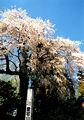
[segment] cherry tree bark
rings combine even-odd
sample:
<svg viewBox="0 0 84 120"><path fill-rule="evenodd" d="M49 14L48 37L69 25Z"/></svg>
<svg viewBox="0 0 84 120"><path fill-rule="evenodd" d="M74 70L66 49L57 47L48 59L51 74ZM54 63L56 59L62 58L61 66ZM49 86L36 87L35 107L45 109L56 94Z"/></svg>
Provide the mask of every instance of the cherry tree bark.
<svg viewBox="0 0 84 120"><path fill-rule="evenodd" d="M17 119L20 120L25 120L25 116L26 106L26 100L27 96L28 82L29 80L26 74L22 74L22 72L19 76L20 80L20 89L21 103L19 107L18 106Z"/></svg>

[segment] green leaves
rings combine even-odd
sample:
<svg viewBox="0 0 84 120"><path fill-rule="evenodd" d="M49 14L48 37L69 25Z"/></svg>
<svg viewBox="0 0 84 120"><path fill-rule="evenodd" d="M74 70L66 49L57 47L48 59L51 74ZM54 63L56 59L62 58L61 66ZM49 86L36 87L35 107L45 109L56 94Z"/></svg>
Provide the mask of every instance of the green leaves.
<svg viewBox="0 0 84 120"><path fill-rule="evenodd" d="M83 96L84 96L84 71L83 70L79 70L77 74L77 78L79 82L79 85L77 89L77 95L79 95L80 97L80 95Z"/></svg>
<svg viewBox="0 0 84 120"><path fill-rule="evenodd" d="M13 115L13 110L16 109L17 109L18 104L19 106L20 101L20 97L16 92L16 88L12 86L10 81L7 82L0 80L0 118L3 117L4 118L6 116L12 115L11 116Z"/></svg>
<svg viewBox="0 0 84 120"><path fill-rule="evenodd" d="M4 101L4 99L1 95L0 97L0 106L2 106Z"/></svg>

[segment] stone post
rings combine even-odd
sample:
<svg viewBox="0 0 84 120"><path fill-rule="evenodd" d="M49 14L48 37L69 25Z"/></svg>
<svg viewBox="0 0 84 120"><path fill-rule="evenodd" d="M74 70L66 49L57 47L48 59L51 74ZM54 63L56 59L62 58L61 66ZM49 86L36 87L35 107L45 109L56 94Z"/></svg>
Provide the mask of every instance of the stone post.
<svg viewBox="0 0 84 120"><path fill-rule="evenodd" d="M34 97L34 94L33 89L28 88L27 95L26 105L26 109L25 120L33 120L33 103L34 99L33 101Z"/></svg>

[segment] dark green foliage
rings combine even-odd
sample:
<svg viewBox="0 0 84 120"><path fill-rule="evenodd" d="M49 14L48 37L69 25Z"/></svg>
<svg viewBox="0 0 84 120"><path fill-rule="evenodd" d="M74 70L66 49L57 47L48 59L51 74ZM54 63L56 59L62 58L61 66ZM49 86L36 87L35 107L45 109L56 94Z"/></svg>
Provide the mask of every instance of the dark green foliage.
<svg viewBox="0 0 84 120"><path fill-rule="evenodd" d="M17 109L19 104L20 104L20 98L18 94L16 93L16 89L14 86L13 88L10 82L7 82L0 80L0 120L13 120L14 116L13 118L13 111Z"/></svg>
<svg viewBox="0 0 84 120"><path fill-rule="evenodd" d="M37 96L39 97L36 97L34 105L34 120L84 120L84 108L82 106L83 101L84 103L84 98L81 97L77 99L76 98L72 99L68 99L65 101L58 101L56 97L57 96L53 96L53 92L51 96L46 96L44 95L43 97L43 93L39 95Z"/></svg>
<svg viewBox="0 0 84 120"><path fill-rule="evenodd" d="M78 99L75 97L75 91L73 78L72 80L68 75L69 74L65 74L65 75L67 79L67 92L66 99L62 100L64 99L58 99L58 97L59 97L55 88L55 87L52 88L52 92L49 86L46 86L45 82L44 81L41 85L41 82L39 78L39 74L35 74L32 79L32 87L34 90L34 112L33 116L34 120L84 120L84 108L82 106L83 101L84 103L84 99L81 95Z"/></svg>
<svg viewBox="0 0 84 120"><path fill-rule="evenodd" d="M79 70L77 74L78 79L80 82L79 81L79 86L77 88L77 96L81 96L79 95L84 96L84 70Z"/></svg>

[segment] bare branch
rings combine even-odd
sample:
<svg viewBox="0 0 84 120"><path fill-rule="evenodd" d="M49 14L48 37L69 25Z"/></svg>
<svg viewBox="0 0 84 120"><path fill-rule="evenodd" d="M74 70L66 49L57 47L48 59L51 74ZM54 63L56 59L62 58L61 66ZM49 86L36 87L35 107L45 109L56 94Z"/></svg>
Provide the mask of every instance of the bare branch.
<svg viewBox="0 0 84 120"><path fill-rule="evenodd" d="M15 66L15 71L17 71L17 67L18 68L14 62L10 60L8 61L14 64L13 65Z"/></svg>
<svg viewBox="0 0 84 120"><path fill-rule="evenodd" d="M4 74L15 75L19 75L21 73L18 71L9 71L11 70L7 71L6 71L2 69L1 71L0 69L0 74Z"/></svg>

